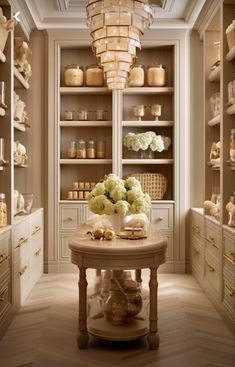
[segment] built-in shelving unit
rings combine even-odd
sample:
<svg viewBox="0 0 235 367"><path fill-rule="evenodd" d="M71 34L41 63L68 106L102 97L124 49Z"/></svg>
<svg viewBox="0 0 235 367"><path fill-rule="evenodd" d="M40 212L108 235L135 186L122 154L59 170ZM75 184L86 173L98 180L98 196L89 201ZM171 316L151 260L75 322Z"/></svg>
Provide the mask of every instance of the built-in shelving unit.
<svg viewBox="0 0 235 367"><path fill-rule="evenodd" d="M87 159L60 159L60 164L69 165L89 165L94 164L92 165L100 164L98 165L105 164L112 164L112 159L89 159L85 158Z"/></svg>
<svg viewBox="0 0 235 367"><path fill-rule="evenodd" d="M174 125L174 121L161 121L157 120L151 121L136 121L130 120L132 121L122 121L122 126L125 127L156 127L154 128L161 127L173 127Z"/></svg>
<svg viewBox="0 0 235 367"><path fill-rule="evenodd" d="M59 122L59 126L64 127L111 127L112 125L112 121L78 121L72 120L74 121L61 121Z"/></svg>
<svg viewBox="0 0 235 367"><path fill-rule="evenodd" d="M142 165L164 165L173 164L174 162L174 160L172 159L159 159L155 158L157 159L123 159L122 162L125 166L125 164L131 165L129 164Z"/></svg>
<svg viewBox="0 0 235 367"><path fill-rule="evenodd" d="M61 95L77 95L82 94L82 95L86 94L91 95L102 95L111 94L111 92L108 88L104 87L60 87L59 90Z"/></svg>
<svg viewBox="0 0 235 367"><path fill-rule="evenodd" d="M144 94L166 94L173 94L174 92L174 87L170 86L168 87L132 87L126 88L123 92L123 94L139 95Z"/></svg>

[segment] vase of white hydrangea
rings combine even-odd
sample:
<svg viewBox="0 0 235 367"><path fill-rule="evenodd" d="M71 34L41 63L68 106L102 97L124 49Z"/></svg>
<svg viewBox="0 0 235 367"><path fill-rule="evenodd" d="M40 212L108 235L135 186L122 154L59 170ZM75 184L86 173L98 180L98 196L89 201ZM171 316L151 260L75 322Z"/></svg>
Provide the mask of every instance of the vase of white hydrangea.
<svg viewBox="0 0 235 367"><path fill-rule="evenodd" d="M142 192L140 182L134 177L130 177L125 180L120 179L116 174L109 174L102 183L98 183L88 196L88 202L89 208L93 213L101 215L108 215L115 232L118 232L128 220L127 216L129 216L133 214L144 213L148 212L151 206L151 200L149 195Z"/></svg>
<svg viewBox="0 0 235 367"><path fill-rule="evenodd" d="M154 159L154 152L149 148L145 150L141 150L140 152L141 156L141 159Z"/></svg>

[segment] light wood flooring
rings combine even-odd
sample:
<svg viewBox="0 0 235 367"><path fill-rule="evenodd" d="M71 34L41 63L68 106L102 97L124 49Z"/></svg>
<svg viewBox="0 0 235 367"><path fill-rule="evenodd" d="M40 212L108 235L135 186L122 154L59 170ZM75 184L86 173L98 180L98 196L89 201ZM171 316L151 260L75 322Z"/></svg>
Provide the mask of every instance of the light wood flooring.
<svg viewBox="0 0 235 367"><path fill-rule="evenodd" d="M235 343L233 335L191 275L159 274L159 321L160 347L158 351L148 350L145 338L130 342L108 342L92 337L87 350L79 350L76 343L77 323L77 274L60 274L58 275L44 275L37 284L13 321L0 343L0 367L7 367L105 367L210 367L235 367ZM94 278L92 271L88 275L91 283ZM145 284L148 279L145 274L144 279Z"/></svg>

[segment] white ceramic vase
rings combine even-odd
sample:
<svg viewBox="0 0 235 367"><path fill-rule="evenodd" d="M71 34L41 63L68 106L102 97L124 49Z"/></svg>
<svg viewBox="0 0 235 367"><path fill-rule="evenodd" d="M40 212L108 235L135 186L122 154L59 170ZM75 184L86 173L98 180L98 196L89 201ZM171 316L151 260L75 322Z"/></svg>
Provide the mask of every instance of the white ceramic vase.
<svg viewBox="0 0 235 367"><path fill-rule="evenodd" d="M107 218L110 222L112 224L113 230L117 233L121 232L123 229L128 223L132 218L132 215L121 216L117 214L112 214L114 215L108 215Z"/></svg>

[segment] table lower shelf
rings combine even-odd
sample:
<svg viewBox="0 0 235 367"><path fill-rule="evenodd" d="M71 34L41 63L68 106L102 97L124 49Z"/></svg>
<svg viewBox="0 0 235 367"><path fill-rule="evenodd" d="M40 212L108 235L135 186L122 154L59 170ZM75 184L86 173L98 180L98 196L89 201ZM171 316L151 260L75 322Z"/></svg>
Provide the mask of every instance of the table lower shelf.
<svg viewBox="0 0 235 367"><path fill-rule="evenodd" d="M120 325L114 325L107 321L105 317L101 314L99 306L97 302L97 298L90 298L88 301L90 310L89 314L94 316L88 316L87 321L87 329L90 334L105 340L117 341L121 341L134 340L139 338L148 334L149 330L149 319L148 315L149 303L148 294L147 290L142 290L141 294L143 301L143 305L141 310L139 314L134 317L130 318L124 323Z"/></svg>

